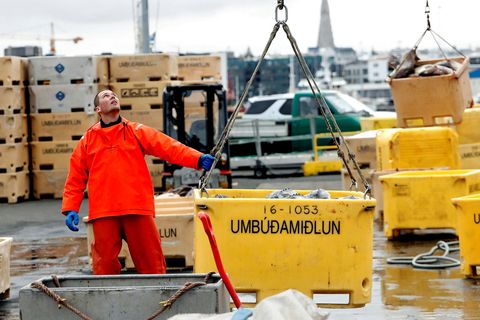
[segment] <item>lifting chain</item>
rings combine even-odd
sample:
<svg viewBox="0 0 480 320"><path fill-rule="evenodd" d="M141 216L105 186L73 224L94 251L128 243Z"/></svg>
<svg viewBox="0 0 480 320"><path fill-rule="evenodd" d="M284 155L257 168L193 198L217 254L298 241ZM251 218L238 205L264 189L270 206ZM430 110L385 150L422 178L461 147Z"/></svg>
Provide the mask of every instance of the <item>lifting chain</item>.
<svg viewBox="0 0 480 320"><path fill-rule="evenodd" d="M288 12L283 0L277 0L277 5L275 9L275 16L276 22L265 47L248 82L247 83L244 90L217 143L210 152L215 158L214 162L210 170L203 172L199 182L199 187L201 194L206 193L206 188L212 172L221 155L223 149L239 111L241 105L243 105L245 99L265 57L280 27L282 27L285 32L308 83L327 127L337 148L337 152L349 174L353 186L357 187L357 182L353 175L345 154L342 150L341 146L345 147L348 157L353 164L355 169L358 173L365 189L364 197L371 194L371 188L362 173L358 164L355 159L355 155L350 150L331 111L327 105L323 96L292 34L286 22L288 18ZM285 9L285 20L278 20L278 11ZM335 131L337 132L340 142L335 135Z"/></svg>
<svg viewBox="0 0 480 320"><path fill-rule="evenodd" d="M430 18L430 12L429 0L426 0L425 11L427 22L427 27L423 32L419 39L417 41L412 49L414 52L417 49L427 32L429 32L434 40L441 53L446 61L449 61L449 59L443 50L437 38L437 37L453 49L459 54L464 57L466 57L465 55L454 46L451 44L440 35L434 31L431 27ZM405 61L407 57L405 54L397 68L401 67Z"/></svg>

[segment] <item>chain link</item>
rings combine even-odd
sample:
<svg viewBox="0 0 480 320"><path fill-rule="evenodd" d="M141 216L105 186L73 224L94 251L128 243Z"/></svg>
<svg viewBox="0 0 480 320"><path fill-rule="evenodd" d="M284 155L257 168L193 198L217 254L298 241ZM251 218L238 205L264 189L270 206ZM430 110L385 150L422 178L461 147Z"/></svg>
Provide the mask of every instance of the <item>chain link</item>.
<svg viewBox="0 0 480 320"><path fill-rule="evenodd" d="M427 20L427 30L430 30L431 28L430 19L429 21L430 15L429 17L430 12L430 8L428 0L426 0L425 12Z"/></svg>
<svg viewBox="0 0 480 320"><path fill-rule="evenodd" d="M288 11L287 7L283 5L283 6L278 5L275 10L275 19L277 23L285 23L288 19ZM279 17L279 10L280 12L283 8L285 11L285 16L283 20L281 20L277 17Z"/></svg>

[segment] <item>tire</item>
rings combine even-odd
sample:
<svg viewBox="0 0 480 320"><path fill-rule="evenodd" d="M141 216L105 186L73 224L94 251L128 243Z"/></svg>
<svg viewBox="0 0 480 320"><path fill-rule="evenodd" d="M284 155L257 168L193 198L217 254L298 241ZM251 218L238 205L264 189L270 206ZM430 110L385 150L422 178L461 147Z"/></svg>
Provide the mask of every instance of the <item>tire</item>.
<svg viewBox="0 0 480 320"><path fill-rule="evenodd" d="M254 170L254 177L258 179L262 179L266 177L266 168L264 167L256 167Z"/></svg>

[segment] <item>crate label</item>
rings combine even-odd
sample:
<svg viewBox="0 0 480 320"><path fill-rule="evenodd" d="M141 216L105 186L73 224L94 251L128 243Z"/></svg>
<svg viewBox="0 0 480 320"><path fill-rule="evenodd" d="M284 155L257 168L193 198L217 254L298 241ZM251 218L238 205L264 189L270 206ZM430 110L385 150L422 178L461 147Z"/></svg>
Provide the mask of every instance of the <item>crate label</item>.
<svg viewBox="0 0 480 320"><path fill-rule="evenodd" d="M480 158L480 151L473 151L473 149L472 147L472 152L469 152L461 153L461 158L463 159Z"/></svg>
<svg viewBox="0 0 480 320"><path fill-rule="evenodd" d="M121 89L121 97L124 98L134 98L153 97L157 97L159 96L158 92L158 88L123 88L125 89Z"/></svg>
<svg viewBox="0 0 480 320"><path fill-rule="evenodd" d="M121 68L140 67L152 67L158 65L154 62L156 61L123 61L125 62L121 62L117 65Z"/></svg>
<svg viewBox="0 0 480 320"><path fill-rule="evenodd" d="M42 119L41 124L43 127L54 126L68 126L79 125L82 123L81 121L77 119L78 120L65 119L67 120L43 120Z"/></svg>
<svg viewBox="0 0 480 320"><path fill-rule="evenodd" d="M480 213L476 213L476 214L474 213L473 217L475 225L476 224L480 224Z"/></svg>
<svg viewBox="0 0 480 320"><path fill-rule="evenodd" d="M60 63L58 64L54 67L55 69L58 73L62 73L65 69L65 66L64 68L63 64Z"/></svg>
<svg viewBox="0 0 480 320"><path fill-rule="evenodd" d="M42 150L42 153L45 154L60 154L73 153L74 148L69 146L68 145L68 144L59 144L55 146L50 148L46 148Z"/></svg>
<svg viewBox="0 0 480 320"><path fill-rule="evenodd" d="M163 229L159 229L161 239L162 238L177 238L177 228L161 228Z"/></svg>
<svg viewBox="0 0 480 320"><path fill-rule="evenodd" d="M61 91L60 91L55 94L57 95L55 95L58 100L61 101L65 98L65 93Z"/></svg>
<svg viewBox="0 0 480 320"><path fill-rule="evenodd" d="M341 228L341 221L327 220L314 221L306 220L279 220L267 219L266 217L263 219L246 219L230 220L230 231L234 234L288 234L311 235L339 235Z"/></svg>
<svg viewBox="0 0 480 320"><path fill-rule="evenodd" d="M209 62L205 62L199 61L201 62L182 62L178 64L178 67L181 68L208 68L210 67L210 63Z"/></svg>
<svg viewBox="0 0 480 320"><path fill-rule="evenodd" d="M399 196L409 196L410 194L410 189L409 185L405 185L395 184L393 189L394 195Z"/></svg>
<svg viewBox="0 0 480 320"><path fill-rule="evenodd" d="M358 147L357 145L356 151L359 152L374 152L376 151L376 147L371 145L359 145Z"/></svg>

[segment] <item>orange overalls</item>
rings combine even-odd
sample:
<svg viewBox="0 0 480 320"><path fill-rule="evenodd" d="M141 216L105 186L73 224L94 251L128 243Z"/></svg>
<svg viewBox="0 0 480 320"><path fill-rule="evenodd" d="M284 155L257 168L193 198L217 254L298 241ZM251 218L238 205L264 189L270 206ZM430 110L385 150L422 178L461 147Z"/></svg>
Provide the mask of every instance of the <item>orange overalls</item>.
<svg viewBox="0 0 480 320"><path fill-rule="evenodd" d="M165 273L165 263L160 244L160 237L154 221L154 205L152 181L144 158L146 154L155 156L174 164L197 169L201 153L154 129L138 123L122 119L121 123L105 128L98 123L89 128L77 145L70 159L70 167L63 194L62 213L72 210L78 213L88 181L89 220L93 225L95 240L92 244L93 274L119 274L121 268L118 258L122 238L126 240L138 273Z"/></svg>

